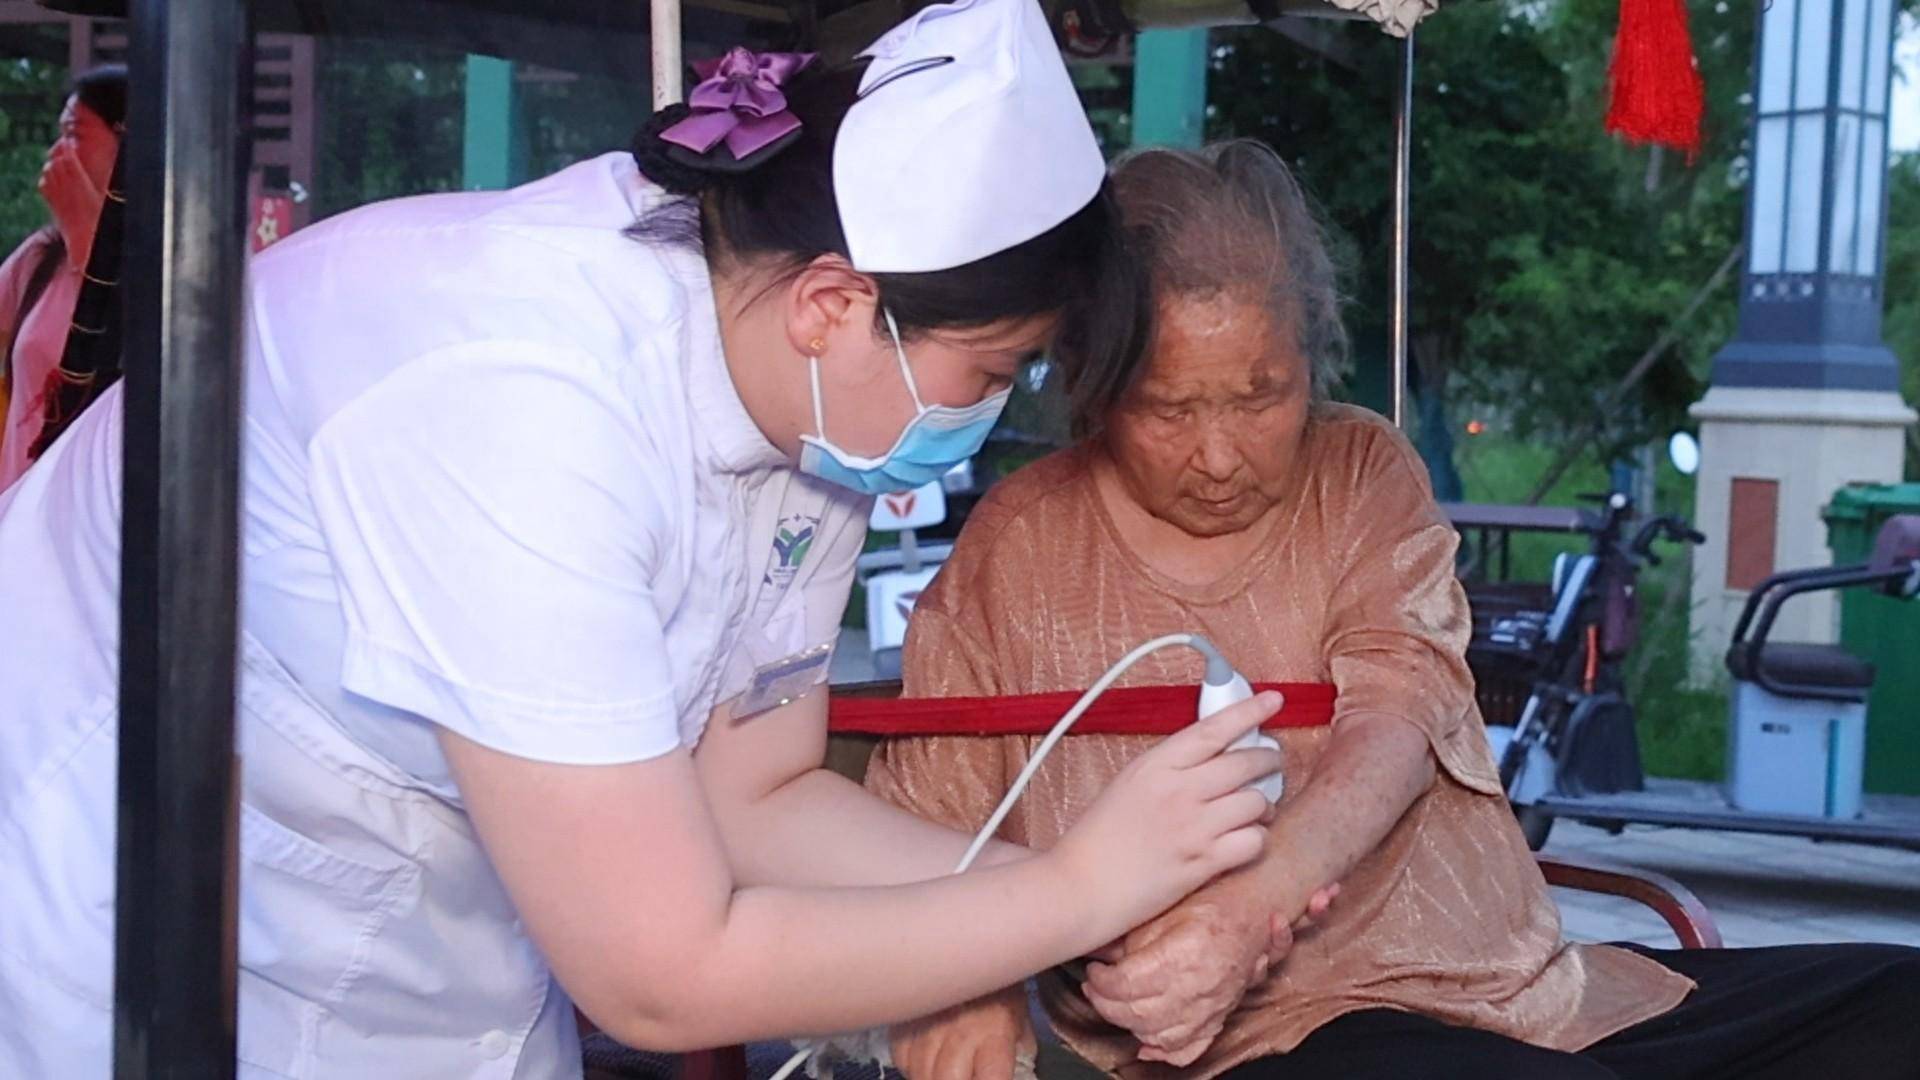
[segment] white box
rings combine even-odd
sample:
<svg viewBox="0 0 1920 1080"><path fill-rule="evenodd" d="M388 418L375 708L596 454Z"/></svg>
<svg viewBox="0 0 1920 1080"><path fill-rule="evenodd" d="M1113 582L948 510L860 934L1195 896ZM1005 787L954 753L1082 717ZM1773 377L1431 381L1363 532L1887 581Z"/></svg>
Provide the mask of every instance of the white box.
<svg viewBox="0 0 1920 1080"><path fill-rule="evenodd" d="M1727 750L1727 793L1730 804L1739 809L1763 813L1842 819L1856 818L1860 815L1865 751L1866 704L1781 697L1743 679L1733 682L1733 703Z"/></svg>

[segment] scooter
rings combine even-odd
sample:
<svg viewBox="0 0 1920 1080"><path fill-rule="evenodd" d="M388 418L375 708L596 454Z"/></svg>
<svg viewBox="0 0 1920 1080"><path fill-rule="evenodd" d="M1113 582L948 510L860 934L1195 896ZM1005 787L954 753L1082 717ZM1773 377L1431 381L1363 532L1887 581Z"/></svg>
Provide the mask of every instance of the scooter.
<svg viewBox="0 0 1920 1080"><path fill-rule="evenodd" d="M1533 849L1546 841L1554 817L1539 804L1548 795L1595 795L1642 790L1644 783L1635 737L1634 710L1624 693L1623 664L1638 640L1639 627L1636 583L1641 567L1660 563L1652 545L1661 541L1699 543L1705 538L1680 517L1658 516L1640 523L1629 536L1635 510L1628 495L1617 493L1603 497L1602 512L1586 530L1591 538L1588 553L1560 555L1555 564L1550 610L1522 610L1491 620L1471 648L1470 659L1476 668L1496 666L1530 677L1533 687L1514 727L1488 727L1501 779Z"/></svg>
<svg viewBox="0 0 1920 1080"><path fill-rule="evenodd" d="M1515 727L1488 728L1503 785L1532 847L1540 848L1558 817L1577 819L1618 832L1628 824L1744 831L1920 848L1920 797L1862 794L1867 700L1876 675L1872 666L1837 645L1772 642L1771 633L1782 605L1793 597L1824 590L1871 587L1898 599L1920 596L1920 515L1894 516L1881 529L1872 559L1860 565L1792 570L1769 577L1750 593L1725 660L1731 681L1726 781L1711 783L1643 777L1633 741L1633 707L1619 695L1618 662L1633 642L1632 580L1640 565L1657 561L1650 549L1656 537L1697 542L1703 538L1676 518L1652 518L1625 544L1617 543L1626 500L1615 495L1589 553L1557 570L1553 612L1523 613L1495 624L1488 647L1511 647L1538 659L1539 679Z"/></svg>

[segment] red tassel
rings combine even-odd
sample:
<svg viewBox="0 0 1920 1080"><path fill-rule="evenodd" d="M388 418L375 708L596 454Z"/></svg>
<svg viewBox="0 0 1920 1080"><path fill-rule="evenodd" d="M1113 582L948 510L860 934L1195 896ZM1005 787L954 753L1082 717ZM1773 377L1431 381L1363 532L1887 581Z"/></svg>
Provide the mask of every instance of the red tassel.
<svg viewBox="0 0 1920 1080"><path fill-rule="evenodd" d="M1701 122L1704 109L1704 86L1692 48L1684 0L1621 0L1619 25L1610 71L1611 98L1605 122L1607 131L1635 142L1663 144L1686 152L1690 163L1697 157L1701 143Z"/></svg>

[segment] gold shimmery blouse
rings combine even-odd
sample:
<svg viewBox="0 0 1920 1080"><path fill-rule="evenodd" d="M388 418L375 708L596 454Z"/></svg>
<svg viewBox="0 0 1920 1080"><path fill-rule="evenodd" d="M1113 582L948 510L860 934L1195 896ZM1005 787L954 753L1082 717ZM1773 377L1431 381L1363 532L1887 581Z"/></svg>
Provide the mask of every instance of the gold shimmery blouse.
<svg viewBox="0 0 1920 1080"><path fill-rule="evenodd" d="M1465 597L1454 576L1455 534L1432 499L1420 460L1396 430L1374 414L1342 406L1318 408L1307 428L1292 490L1267 544L1235 572L1201 588L1175 583L1144 564L1123 544L1096 491L1085 447L1062 451L1004 480L973 512L951 558L917 604L904 654L905 693L919 697L1033 693L1084 688L1134 644L1164 633L1198 630L1215 641L1250 680L1334 682L1340 694L1333 724L1368 713L1399 716L1427 734L1440 766L1435 784L1343 882L1338 901L1263 984L1252 988L1204 1058L1184 1070L1138 1061L1132 1037L1105 1024L1058 974L1041 979L1044 1002L1063 1039L1090 1062L1130 1080L1184 1075L1204 1080L1250 1059L1287 1051L1336 1016L1360 1009L1397 1008L1570 1051L1671 1009L1691 991L1691 981L1622 948L1563 943L1558 912L1502 795L1463 656L1471 628ZM897 804L967 832L982 826L1037 742L1037 737L939 737L891 739L873 758L867 785ZM1150 736L1071 736L1051 754L1000 835L1038 849L1052 845ZM1303 790L1332 729L1281 730L1288 796ZM1184 650L1166 650L1135 666L1121 685L1196 683L1202 664Z"/></svg>

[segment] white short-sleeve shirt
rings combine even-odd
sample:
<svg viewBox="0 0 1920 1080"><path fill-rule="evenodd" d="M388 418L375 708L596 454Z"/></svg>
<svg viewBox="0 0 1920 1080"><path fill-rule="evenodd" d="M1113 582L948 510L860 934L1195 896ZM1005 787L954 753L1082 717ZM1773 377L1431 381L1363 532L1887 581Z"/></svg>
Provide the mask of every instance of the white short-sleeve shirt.
<svg viewBox="0 0 1920 1080"><path fill-rule="evenodd" d="M426 197L373 206L289 238L253 263L249 307L244 625L368 748L449 795L453 791L429 723L523 758L582 764L640 761L698 741L711 708L741 691L755 667L834 640L864 533L868 500L794 471L746 414L721 355L710 282L700 256L635 239L624 231L661 198L624 154L603 156L511 192Z"/></svg>
<svg viewBox="0 0 1920 1080"><path fill-rule="evenodd" d="M703 259L623 234L660 197L624 155L602 157L511 192L436 196L372 206L309 228L260 256L249 273L240 703L239 1075L515 1080L579 1075L573 1010L523 929L464 812L435 737L435 725L527 759L584 764L638 761L698 742L710 711L745 688L754 670L833 641L865 530L867 500L796 473L751 421L725 368ZM121 406L115 386L0 501L0 988L0 1076L107 1076L111 1057Z"/></svg>

